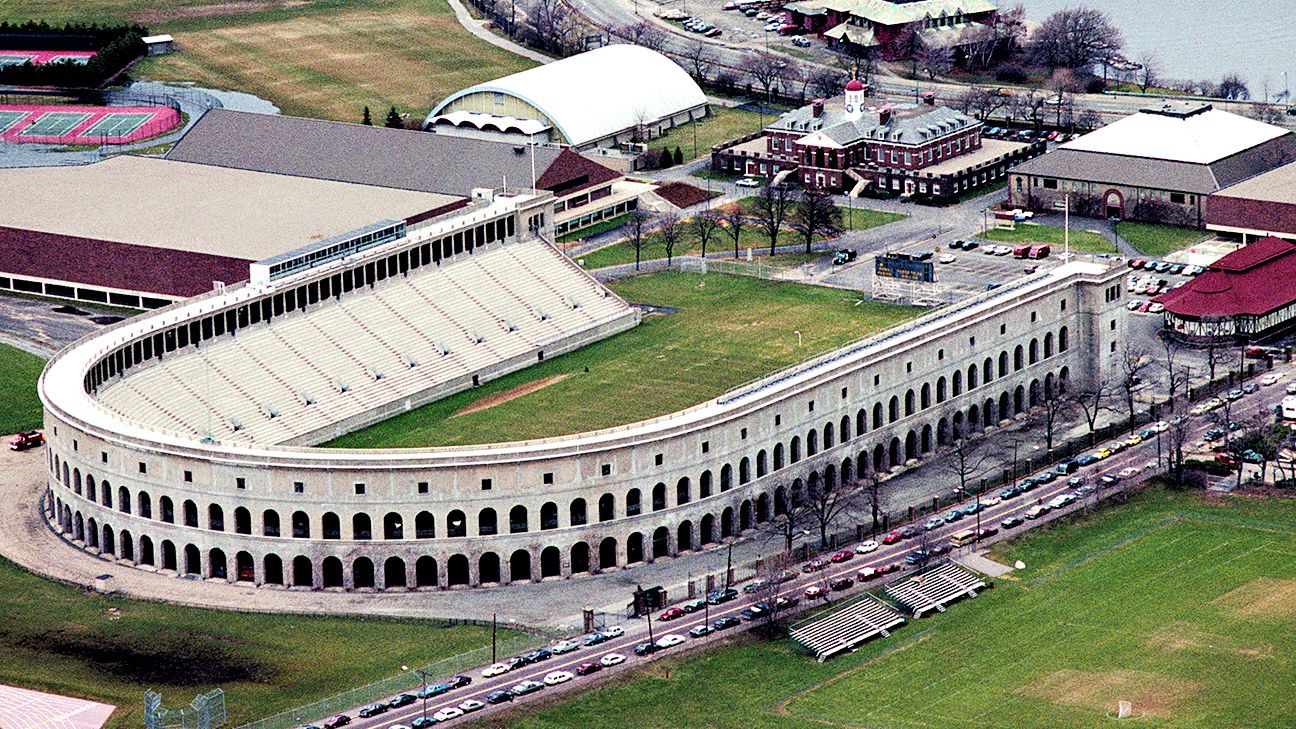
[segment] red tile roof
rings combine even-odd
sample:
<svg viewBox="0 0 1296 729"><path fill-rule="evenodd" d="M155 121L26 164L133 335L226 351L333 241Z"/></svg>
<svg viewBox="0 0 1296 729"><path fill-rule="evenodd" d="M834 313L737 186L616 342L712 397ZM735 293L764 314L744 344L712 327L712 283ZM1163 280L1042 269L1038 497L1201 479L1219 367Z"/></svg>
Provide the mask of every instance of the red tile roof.
<svg viewBox="0 0 1296 729"><path fill-rule="evenodd" d="M121 243L0 226L0 273L80 284L181 297L187 297L210 291L214 280L232 283L248 279L249 261L230 257Z"/></svg>
<svg viewBox="0 0 1296 729"><path fill-rule="evenodd" d="M583 189L607 183L622 177L621 173L584 157L568 148L564 148L560 154L535 182L538 188L554 192L558 198Z"/></svg>
<svg viewBox="0 0 1296 729"><path fill-rule="evenodd" d="M1296 302L1296 251L1296 245L1280 238L1267 237L1223 257L1210 266L1209 270L1182 286L1156 298L1171 314L1192 318L1245 315L1262 315Z"/></svg>

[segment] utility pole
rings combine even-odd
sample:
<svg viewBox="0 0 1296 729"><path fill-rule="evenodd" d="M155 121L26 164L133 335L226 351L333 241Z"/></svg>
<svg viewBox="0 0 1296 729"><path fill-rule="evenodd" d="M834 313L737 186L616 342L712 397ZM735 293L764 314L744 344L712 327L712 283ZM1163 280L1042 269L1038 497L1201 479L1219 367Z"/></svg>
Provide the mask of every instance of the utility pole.
<svg viewBox="0 0 1296 729"><path fill-rule="evenodd" d="M655 646L655 639L653 634L652 617L652 612L653 611L649 610L646 615L647 619L647 623L649 635L649 643Z"/></svg>
<svg viewBox="0 0 1296 729"><path fill-rule="evenodd" d="M492 654L491 663L494 664L497 660L496 652L497 650L497 613L492 613L492 631L491 635L492 639Z"/></svg>
<svg viewBox="0 0 1296 729"><path fill-rule="evenodd" d="M732 573L732 558L733 542L731 541L728 546L727 555L727 559L725 579L725 589L729 589Z"/></svg>

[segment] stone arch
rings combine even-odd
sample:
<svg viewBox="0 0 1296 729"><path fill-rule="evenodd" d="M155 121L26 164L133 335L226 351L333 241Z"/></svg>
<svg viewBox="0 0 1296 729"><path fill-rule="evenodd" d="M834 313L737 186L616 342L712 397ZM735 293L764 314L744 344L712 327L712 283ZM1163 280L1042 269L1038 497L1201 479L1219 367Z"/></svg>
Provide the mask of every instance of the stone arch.
<svg viewBox="0 0 1296 729"><path fill-rule="evenodd" d="M906 434L905 445L905 461L916 459L919 454L919 438L917 433L912 429Z"/></svg>
<svg viewBox="0 0 1296 729"><path fill-rule="evenodd" d="M263 559L263 570L262 583L284 585L284 574L282 558L275 554L267 554Z"/></svg>
<svg viewBox="0 0 1296 729"><path fill-rule="evenodd" d="M454 554L447 560L447 586L452 587L470 585L470 580L468 558L462 554Z"/></svg>
<svg viewBox="0 0 1296 729"><path fill-rule="evenodd" d="M1025 365L1024 351L1023 346L1019 344L1014 348L1013 357L1013 371L1020 371Z"/></svg>
<svg viewBox="0 0 1296 729"><path fill-rule="evenodd" d="M750 482L751 478L751 468L750 459L747 457L743 457L739 464L739 484L741 485Z"/></svg>
<svg viewBox="0 0 1296 729"><path fill-rule="evenodd" d="M199 528L198 511L195 502L191 500L185 500L182 505L182 524L187 527Z"/></svg>
<svg viewBox="0 0 1296 729"><path fill-rule="evenodd" d="M352 520L352 538L355 540L368 540L372 539L372 526L371 519L367 513L362 512L353 515ZM296 531L296 525L294 525L294 531Z"/></svg>
<svg viewBox="0 0 1296 729"><path fill-rule="evenodd" d="M292 516L292 536L295 538L310 538L310 526L309 519L306 513L302 511L295 511Z"/></svg>
<svg viewBox="0 0 1296 729"><path fill-rule="evenodd" d="M404 560L399 557L393 556L384 561L384 581L383 585L384 589L401 588L407 587L406 566Z"/></svg>
<svg viewBox="0 0 1296 729"><path fill-rule="evenodd" d="M263 535L266 536L276 537L280 535L280 518L276 511L268 509L264 511L262 516L263 526ZM163 501L167 498L163 496Z"/></svg>
<svg viewBox="0 0 1296 729"><path fill-rule="evenodd" d="M352 567L352 587L356 589L371 589L376 587L375 568L373 561L367 557L362 556L354 560ZM336 586L341 586L341 562L334 557L330 557L325 560L325 587ZM337 561L338 584L330 585L328 576L329 560Z"/></svg>
<svg viewBox="0 0 1296 729"><path fill-rule="evenodd" d="M255 582L256 578L255 569L255 563L254 559L250 553L246 551L238 551L235 556L235 581L242 582Z"/></svg>
<svg viewBox="0 0 1296 729"><path fill-rule="evenodd" d="M292 576L292 586L297 587L314 587L311 560L305 556L298 556L293 559L292 567L293 571Z"/></svg>
<svg viewBox="0 0 1296 729"><path fill-rule="evenodd" d="M178 572L177 553L175 546L170 540L164 540L161 544L161 557L162 569L170 570Z"/></svg>
<svg viewBox="0 0 1296 729"><path fill-rule="evenodd" d="M324 540L334 540L341 539L340 524L340 519L337 514L330 512L325 512L321 518L321 535Z"/></svg>
<svg viewBox="0 0 1296 729"><path fill-rule="evenodd" d="M663 482L659 482L653 486L651 494L651 508L653 512L663 510L667 507L666 491L666 487Z"/></svg>
<svg viewBox="0 0 1296 729"><path fill-rule="evenodd" d="M1067 351L1069 346L1069 332L1068 327L1062 326L1058 333L1058 351L1063 352Z"/></svg>
<svg viewBox="0 0 1296 729"><path fill-rule="evenodd" d="M579 526L584 525L588 522L587 505L585 499L581 498L576 498L569 504L569 526Z"/></svg>
<svg viewBox="0 0 1296 729"><path fill-rule="evenodd" d="M540 512L540 528L542 531L546 530L557 529L559 525L558 508L556 503L552 502L547 502L542 505Z"/></svg>
<svg viewBox="0 0 1296 729"><path fill-rule="evenodd" d="M856 436L867 433L868 419L866 411L862 408L857 411L855 419L856 420L855 429Z"/></svg>
<svg viewBox="0 0 1296 729"><path fill-rule="evenodd" d="M208 551L208 572L210 577L220 579L228 579L228 568L226 554L220 549L215 548Z"/></svg>
<svg viewBox="0 0 1296 729"><path fill-rule="evenodd" d="M510 511L509 522L511 534L528 532L529 528L528 512L525 506L521 505L516 505Z"/></svg>
<svg viewBox="0 0 1296 729"><path fill-rule="evenodd" d="M184 569L186 574L190 574L201 575L201 553L198 547L193 544L187 544L184 549Z"/></svg>
<svg viewBox="0 0 1296 729"><path fill-rule="evenodd" d="M85 533L88 546L94 548L99 548L99 526L96 520L92 517L87 520Z"/></svg>
<svg viewBox="0 0 1296 729"><path fill-rule="evenodd" d="M611 520L615 518L615 498L611 493L606 493L600 497L598 505L598 518L599 522L603 522Z"/></svg>
<svg viewBox="0 0 1296 729"><path fill-rule="evenodd" d="M900 415L900 399L896 396L892 396L888 403L888 422L893 423L899 419Z"/></svg>
<svg viewBox="0 0 1296 729"><path fill-rule="evenodd" d="M143 518L152 519L152 505L150 495L146 492L141 491L137 493L136 500L137 514Z"/></svg>
<svg viewBox="0 0 1296 729"><path fill-rule="evenodd" d="M498 533L498 519L495 509L487 507L480 510L478 518L478 531L480 536L494 535Z"/></svg>
<svg viewBox="0 0 1296 729"><path fill-rule="evenodd" d="M932 403L931 401L932 389L930 383L923 383L920 389L919 404L919 409L924 410L930 407Z"/></svg>
<svg viewBox="0 0 1296 729"><path fill-rule="evenodd" d="M727 507L722 511L721 518L720 538L722 539L734 536L734 516L732 507Z"/></svg>
<svg viewBox="0 0 1296 729"><path fill-rule="evenodd" d="M1011 405L1009 393L1005 391L1001 395L999 401L999 419L1001 422L1008 419L1011 415Z"/></svg>
<svg viewBox="0 0 1296 729"><path fill-rule="evenodd" d="M73 530L76 540L84 542L85 538L84 521L81 513L79 511L75 513L74 522L74 528Z"/></svg>
<svg viewBox="0 0 1296 729"><path fill-rule="evenodd" d="M1056 382L1055 375L1051 372L1046 374L1044 382L1044 395L1046 399L1052 399L1056 394Z"/></svg>
<svg viewBox="0 0 1296 729"><path fill-rule="evenodd" d="M938 447L943 446L950 442L950 425L948 417L941 417L938 422L936 432L936 443ZM956 412L955 416L961 418L962 412Z"/></svg>
<svg viewBox="0 0 1296 729"><path fill-rule="evenodd" d="M642 512L641 493L637 487L627 492L626 501L626 517L639 515Z"/></svg>
<svg viewBox="0 0 1296 729"><path fill-rule="evenodd" d="M688 520L684 520L679 525L677 529L676 548L681 552L693 549L693 527L692 522Z"/></svg>
<svg viewBox="0 0 1296 729"><path fill-rule="evenodd" d="M1028 364L1036 364L1039 360L1039 342L1037 338L1032 338L1028 346Z"/></svg>
<svg viewBox="0 0 1296 729"><path fill-rule="evenodd" d="M929 423L922 426L920 437L920 452L925 454L932 450L932 427Z"/></svg>
<svg viewBox="0 0 1296 729"><path fill-rule="evenodd" d="M1043 342L1043 352L1044 358L1048 358L1054 355L1054 336L1052 332L1046 332Z"/></svg>
<svg viewBox="0 0 1296 729"><path fill-rule="evenodd" d="M692 500L691 495L691 480L687 477L682 477L677 481L676 490L676 505L683 505L688 503Z"/></svg>
<svg viewBox="0 0 1296 729"><path fill-rule="evenodd" d="M873 454L873 469L876 473L880 473L886 470L887 466L886 459L886 447L880 443L875 446Z"/></svg>
<svg viewBox="0 0 1296 729"><path fill-rule="evenodd" d="M131 514L131 501L129 489L125 486L119 486L117 503L119 511L126 514Z"/></svg>
<svg viewBox="0 0 1296 729"><path fill-rule="evenodd" d="M321 565L322 588L340 588L344 586L343 567L341 560L335 556L328 556L323 559ZM369 578L370 582L368 586L372 587L372 563L366 558L359 558L369 565ZM358 566L361 560L356 560Z"/></svg>
<svg viewBox="0 0 1296 729"><path fill-rule="evenodd" d="M618 565L617 556L617 540L612 537L606 537L600 542L599 549L599 569L606 569L613 568Z"/></svg>
<svg viewBox="0 0 1296 729"><path fill-rule="evenodd" d="M995 403L993 399L987 399L984 404L982 414L982 424L983 428L987 428L993 425L997 422L995 418Z"/></svg>
<svg viewBox="0 0 1296 729"><path fill-rule="evenodd" d="M626 545L626 565L638 563L644 561L644 538L642 533L636 531L631 533L627 538Z"/></svg>
<svg viewBox="0 0 1296 729"><path fill-rule="evenodd" d="M713 479L711 470L704 470L699 479L699 498L706 498L712 495L712 483Z"/></svg>
<svg viewBox="0 0 1296 729"><path fill-rule="evenodd" d="M701 520L699 526L699 545L713 544L716 540L714 526L714 516L710 514L705 514Z"/></svg>
<svg viewBox="0 0 1296 729"><path fill-rule="evenodd" d="M755 519L756 523L764 523L770 519L769 505L769 494L761 492L757 497L755 503Z"/></svg>
<svg viewBox="0 0 1296 729"><path fill-rule="evenodd" d="M570 569L573 574L581 574L590 572L590 552L588 543L582 541L574 544L570 550Z"/></svg>
<svg viewBox="0 0 1296 729"><path fill-rule="evenodd" d="M784 467L784 445L781 443L776 443L773 449L773 468L776 472Z"/></svg>
<svg viewBox="0 0 1296 729"><path fill-rule="evenodd" d="M100 483L101 489L101 505L109 509L113 508L113 491L111 485L108 481L105 480Z"/></svg>
<svg viewBox="0 0 1296 729"><path fill-rule="evenodd" d="M122 530L119 535L120 545L120 551L119 556L124 559L134 561L135 557L134 543L130 531L126 530Z"/></svg>
<svg viewBox="0 0 1296 729"><path fill-rule="evenodd" d="M540 574L541 578L561 576L561 553L557 546L550 546L543 549L540 556Z"/></svg>
<svg viewBox="0 0 1296 729"><path fill-rule="evenodd" d="M817 454L819 450L818 430L812 427L808 432L806 438L806 453L807 457L813 456Z"/></svg>
<svg viewBox="0 0 1296 729"><path fill-rule="evenodd" d="M879 402L874 404L872 411L872 429L875 430L883 426L884 422L883 413L883 404Z"/></svg>
<svg viewBox="0 0 1296 729"><path fill-rule="evenodd" d="M827 422L823 427L823 439L822 446L824 450L832 448L835 442L834 435L834 424L831 422Z"/></svg>
<svg viewBox="0 0 1296 729"><path fill-rule="evenodd" d="M1002 351L999 356L998 369L998 376L1001 378L1006 376L1009 372L1009 356L1007 351Z"/></svg>
<svg viewBox="0 0 1296 729"><path fill-rule="evenodd" d="M741 533L745 532L752 528L753 522L753 508L750 500L746 499L741 503L739 511L739 527L738 532Z"/></svg>
<svg viewBox="0 0 1296 729"><path fill-rule="evenodd" d="M420 511L415 518L415 539L428 539L435 538L435 518L429 511Z"/></svg>
<svg viewBox="0 0 1296 729"><path fill-rule="evenodd" d="M436 560L429 556L421 556L416 560L415 567L415 581L416 587L421 587L434 586L438 583L437 565Z"/></svg>
<svg viewBox="0 0 1296 729"><path fill-rule="evenodd" d="M1059 369L1057 385L1059 393L1066 393L1069 387L1069 367L1065 366Z"/></svg>
<svg viewBox="0 0 1296 729"><path fill-rule="evenodd" d="M479 556L478 571L478 580L479 584L495 584L502 583L501 560L498 554L494 552L486 552Z"/></svg>
<svg viewBox="0 0 1296 729"><path fill-rule="evenodd" d="M251 535L251 516L249 511L246 507L238 506L234 512L234 523L235 533L247 535Z"/></svg>
<svg viewBox="0 0 1296 729"><path fill-rule="evenodd" d="M911 388L906 391L904 399L904 412L905 416L910 416L914 414L916 410L916 399L914 390Z"/></svg>
<svg viewBox="0 0 1296 729"><path fill-rule="evenodd" d="M1029 395L1028 402L1030 407L1037 407L1042 401L1042 385L1038 379L1033 379L1029 386Z"/></svg>
<svg viewBox="0 0 1296 729"><path fill-rule="evenodd" d="M802 479L798 478L793 480L789 496L790 499L789 503L791 508L798 508L803 504L804 484ZM814 472L810 472L812 477L817 478L817 476Z"/></svg>
<svg viewBox="0 0 1296 729"><path fill-rule="evenodd" d="M384 515L383 521L384 527L384 540L402 540L404 531L403 518L398 512L389 512Z"/></svg>
<svg viewBox="0 0 1296 729"><path fill-rule="evenodd" d="M944 375L938 377L936 385L936 403L943 403L947 398L947 381Z"/></svg>
<svg viewBox="0 0 1296 729"><path fill-rule="evenodd" d="M840 443L845 443L849 441L851 437L851 419L849 415L843 415L840 420L838 426Z"/></svg>
<svg viewBox="0 0 1296 729"><path fill-rule="evenodd" d="M890 459L889 463L890 467L895 467L900 466L903 462L901 447L901 440L897 437L893 437L890 442Z"/></svg>
<svg viewBox="0 0 1296 729"><path fill-rule="evenodd" d="M799 435L793 437L790 442L790 463L796 463L800 461L802 456L801 451L801 439Z"/></svg>
<svg viewBox="0 0 1296 729"><path fill-rule="evenodd" d="M652 535L651 546L652 557L655 559L670 556L670 540L669 529L663 525L654 530Z"/></svg>
<svg viewBox="0 0 1296 729"><path fill-rule="evenodd" d="M954 397L961 395L963 391L963 371L956 369L951 377L951 392ZM970 365L968 369L969 382L975 382L976 365ZM973 386L974 385L969 385L969 389Z"/></svg>
<svg viewBox="0 0 1296 729"><path fill-rule="evenodd" d="M116 555L116 546L114 530L110 525L104 524L102 528L103 539L102 540L102 552L111 555Z"/></svg>
<svg viewBox="0 0 1296 729"><path fill-rule="evenodd" d="M981 383L986 384L993 380L994 372L994 368L993 361L990 357L986 357L982 364Z"/></svg>
<svg viewBox="0 0 1296 729"><path fill-rule="evenodd" d="M758 451L756 459L756 477L760 478L764 476L768 473L768 455L766 450L762 449Z"/></svg>
<svg viewBox="0 0 1296 729"><path fill-rule="evenodd" d="M446 530L448 538L462 537L466 537L467 531L467 527L466 516L462 510L455 509L449 512L446 518Z"/></svg>

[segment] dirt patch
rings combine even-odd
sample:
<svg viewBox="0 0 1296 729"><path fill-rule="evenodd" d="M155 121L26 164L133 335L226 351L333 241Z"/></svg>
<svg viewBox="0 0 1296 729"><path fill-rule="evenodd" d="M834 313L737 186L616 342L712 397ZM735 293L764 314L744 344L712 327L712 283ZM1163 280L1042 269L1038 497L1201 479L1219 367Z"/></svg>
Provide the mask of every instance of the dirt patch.
<svg viewBox="0 0 1296 729"><path fill-rule="evenodd" d="M670 182L657 188L656 193L661 197L679 208L687 208L705 201L720 194L719 192L711 192L683 182Z"/></svg>
<svg viewBox="0 0 1296 729"><path fill-rule="evenodd" d="M1155 673L1136 671L1116 671L1100 673L1063 669L1047 675L1041 681L1020 690L1022 694L1046 700L1058 705L1078 707L1115 713L1121 700L1132 702L1134 716L1166 717L1177 714L1181 706L1202 689L1199 684L1183 679L1175 679Z"/></svg>
<svg viewBox="0 0 1296 729"><path fill-rule="evenodd" d="M1272 645L1240 646L1232 637L1208 632L1195 624L1181 621L1170 624L1150 635L1144 645L1149 648L1170 651L1193 650L1221 654L1232 654L1255 660L1271 658L1275 653Z"/></svg>
<svg viewBox="0 0 1296 729"><path fill-rule="evenodd" d="M131 14L131 19L143 23L154 24L187 19L242 15L274 9L300 7L310 4L310 0L236 0L236 1L176 7L147 9Z"/></svg>
<svg viewBox="0 0 1296 729"><path fill-rule="evenodd" d="M571 373L551 377L521 385L506 391L485 397L453 413L450 417L454 418L487 409L525 395L538 391L567 378Z"/></svg>
<svg viewBox="0 0 1296 729"><path fill-rule="evenodd" d="M1246 618L1269 618L1278 617L1285 618L1296 614L1296 580L1260 577L1224 594L1215 600L1215 604L1233 611L1236 616Z"/></svg>

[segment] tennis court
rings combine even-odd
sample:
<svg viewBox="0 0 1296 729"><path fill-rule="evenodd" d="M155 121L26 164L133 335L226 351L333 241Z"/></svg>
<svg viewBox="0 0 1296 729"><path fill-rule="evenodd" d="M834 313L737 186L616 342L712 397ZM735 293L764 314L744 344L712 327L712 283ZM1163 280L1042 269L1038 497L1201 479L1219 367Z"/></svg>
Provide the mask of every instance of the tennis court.
<svg viewBox="0 0 1296 729"><path fill-rule="evenodd" d="M16 65L29 62L36 65L60 61L73 61L79 63L85 63L97 53L93 51L54 50L6 50L0 47L0 66Z"/></svg>
<svg viewBox="0 0 1296 729"><path fill-rule="evenodd" d="M91 117L91 113L75 112L49 112L39 116L32 124L21 131L20 136L27 136L60 137L68 134L79 125Z"/></svg>
<svg viewBox="0 0 1296 729"><path fill-rule="evenodd" d="M28 62L33 62L36 56L33 54L4 53L0 55L0 67L21 65Z"/></svg>
<svg viewBox="0 0 1296 729"><path fill-rule="evenodd" d="M29 112L25 111L20 111L0 110L0 135L11 129L12 127L28 117Z"/></svg>
<svg viewBox="0 0 1296 729"><path fill-rule="evenodd" d="M115 138L129 136L154 117L154 113L107 113L88 128L80 132L77 136L94 138L98 137Z"/></svg>

